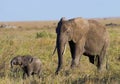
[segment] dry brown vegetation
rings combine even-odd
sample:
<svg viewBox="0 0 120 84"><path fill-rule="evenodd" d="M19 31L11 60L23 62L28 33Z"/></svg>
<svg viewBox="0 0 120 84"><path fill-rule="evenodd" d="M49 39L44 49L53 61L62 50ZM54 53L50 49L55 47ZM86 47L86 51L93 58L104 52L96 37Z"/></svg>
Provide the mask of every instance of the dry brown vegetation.
<svg viewBox="0 0 120 84"><path fill-rule="evenodd" d="M96 67L89 62L87 57L83 56L82 57L80 61L80 65L77 69L73 70L70 69L71 58L70 55L69 48L68 46L64 57L64 63L65 61L64 67L58 76L55 76L54 73L56 69L57 65L57 54L54 55L56 56L51 56L55 46L55 41L56 37L55 28L57 24L57 21L43 21L41 22L6 22L6 24L8 24L17 26L21 26L21 28L15 28L17 29L12 28L6 29L8 28L4 28L0 29L0 84L48 84L119 84L120 82L120 28L119 26L115 27L107 27L108 32L109 30L110 36L110 40L111 42L110 47L108 52L109 66L109 70L105 73L104 74L98 73ZM10 61L14 56L19 55L27 55L25 54L29 54L35 56L36 56L41 59L41 60L43 64L43 71L41 79L36 78L31 78L24 80L22 80L22 71L20 70L21 71L17 73L16 76L10 70ZM104 25L112 22L113 23L120 24L120 19L96 19L99 21ZM2 21L0 24L3 24Z"/></svg>
<svg viewBox="0 0 120 84"><path fill-rule="evenodd" d="M0 26L2 24L12 25L23 28L41 28L52 27L56 25L57 23L57 21L27 21L25 22L0 22Z"/></svg>

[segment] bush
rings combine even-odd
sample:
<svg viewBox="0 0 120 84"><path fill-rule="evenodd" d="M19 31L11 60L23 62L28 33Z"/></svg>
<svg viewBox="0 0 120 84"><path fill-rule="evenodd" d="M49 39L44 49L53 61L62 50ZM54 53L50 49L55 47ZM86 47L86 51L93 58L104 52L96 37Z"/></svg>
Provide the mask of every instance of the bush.
<svg viewBox="0 0 120 84"><path fill-rule="evenodd" d="M37 38L44 38L49 37L47 33L44 31L42 32L37 32L36 37Z"/></svg>
<svg viewBox="0 0 120 84"><path fill-rule="evenodd" d="M44 31L42 32L37 32L36 34L36 38L52 38L56 37L52 34Z"/></svg>

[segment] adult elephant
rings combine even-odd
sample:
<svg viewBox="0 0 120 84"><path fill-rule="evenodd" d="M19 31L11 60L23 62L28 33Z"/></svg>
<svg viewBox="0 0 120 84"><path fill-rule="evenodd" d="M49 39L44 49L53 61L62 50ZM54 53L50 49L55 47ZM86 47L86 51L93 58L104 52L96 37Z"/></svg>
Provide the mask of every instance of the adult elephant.
<svg viewBox="0 0 120 84"><path fill-rule="evenodd" d="M58 57L58 66L56 72L57 75L58 73L62 67L63 63L63 53L64 53L67 42L69 43L70 50L72 59L71 66L72 68L78 65L80 58L83 55L88 56L91 63L96 64L96 65L99 70L99 71L106 70L107 65L106 54L107 49L109 44L109 36L107 31L105 27L98 22L94 20L88 20L81 18L74 18L69 20L65 20L65 18L61 18L61 19L58 23L56 30L57 36L56 41L56 45ZM95 61L97 61L97 65L96 63Z"/></svg>

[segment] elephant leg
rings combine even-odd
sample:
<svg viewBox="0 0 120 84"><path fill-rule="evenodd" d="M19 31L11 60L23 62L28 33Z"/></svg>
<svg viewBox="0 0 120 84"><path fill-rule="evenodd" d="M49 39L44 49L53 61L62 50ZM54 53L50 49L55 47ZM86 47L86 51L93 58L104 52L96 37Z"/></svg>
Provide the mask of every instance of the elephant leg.
<svg viewBox="0 0 120 84"><path fill-rule="evenodd" d="M104 51L102 51L99 57L99 66L98 67L99 71L102 71L107 69L106 56L106 52Z"/></svg>
<svg viewBox="0 0 120 84"><path fill-rule="evenodd" d="M32 72L28 70L27 76L30 77L32 74Z"/></svg>
<svg viewBox="0 0 120 84"><path fill-rule="evenodd" d="M108 59L107 60L108 57L106 55L107 47L108 47L107 43L106 43L103 48L101 52L99 57L100 59L99 60L100 64L99 71L102 71L108 69L108 63L107 65Z"/></svg>
<svg viewBox="0 0 120 84"><path fill-rule="evenodd" d="M75 45L74 53L73 57L74 57L72 60L72 65L71 66L72 68L76 66L78 66L79 62L79 61L85 50L84 48L85 44L85 37L82 37L81 40L78 41Z"/></svg>
<svg viewBox="0 0 120 84"><path fill-rule="evenodd" d="M99 70L100 67L100 56L99 55L95 55L94 58L94 65L96 65Z"/></svg>
<svg viewBox="0 0 120 84"><path fill-rule="evenodd" d="M73 68L77 66L78 66L79 62L80 59L83 54L84 50L85 49L81 46L77 45L75 45L75 52L73 60L72 58L72 63L71 67Z"/></svg>
<svg viewBox="0 0 120 84"><path fill-rule="evenodd" d="M26 66L24 70L27 75L27 77L31 77L29 76L32 75L31 67L30 66Z"/></svg>
<svg viewBox="0 0 120 84"><path fill-rule="evenodd" d="M75 58L75 54L74 56L75 52L75 43L73 41L69 41L70 50L72 59L72 62ZM73 65L73 61L71 64L71 68Z"/></svg>
<svg viewBox="0 0 120 84"><path fill-rule="evenodd" d="M42 71L41 68L38 72L37 76L38 76L39 79L42 75Z"/></svg>
<svg viewBox="0 0 120 84"><path fill-rule="evenodd" d="M22 68L24 72L23 73L23 79L26 79L28 75L27 74L27 67L24 67Z"/></svg>
<svg viewBox="0 0 120 84"><path fill-rule="evenodd" d="M27 75L24 71L23 75L23 79L26 79L27 77Z"/></svg>

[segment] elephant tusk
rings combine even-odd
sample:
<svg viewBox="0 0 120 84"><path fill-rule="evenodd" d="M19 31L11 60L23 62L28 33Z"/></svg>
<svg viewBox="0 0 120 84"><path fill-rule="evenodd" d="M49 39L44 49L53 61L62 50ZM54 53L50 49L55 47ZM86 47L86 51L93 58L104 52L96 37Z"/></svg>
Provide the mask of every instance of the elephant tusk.
<svg viewBox="0 0 120 84"><path fill-rule="evenodd" d="M62 54L63 56L66 50L66 44L65 42L63 53L62 51Z"/></svg>
<svg viewBox="0 0 120 84"><path fill-rule="evenodd" d="M56 46L53 52L52 56L54 56L55 52L56 52L57 46Z"/></svg>

